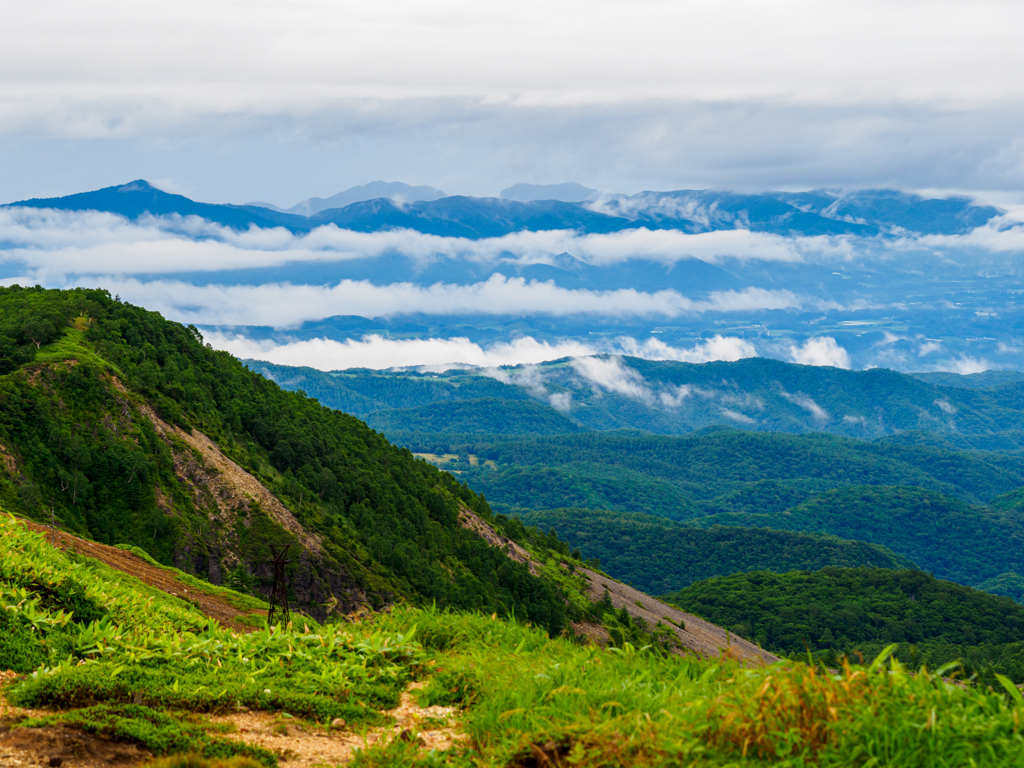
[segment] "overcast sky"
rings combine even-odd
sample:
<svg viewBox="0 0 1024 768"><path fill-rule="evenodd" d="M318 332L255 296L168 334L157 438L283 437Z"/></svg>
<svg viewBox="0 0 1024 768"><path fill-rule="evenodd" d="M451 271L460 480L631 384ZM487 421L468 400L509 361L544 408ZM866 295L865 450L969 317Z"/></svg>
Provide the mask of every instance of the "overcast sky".
<svg viewBox="0 0 1024 768"><path fill-rule="evenodd" d="M508 2L249 0L102 1L39 0L6 4L0 34L0 201L64 194L144 178L198 199L218 202L260 200L286 205L378 179L435 185L450 193L493 195L514 182L550 183L573 180L596 188L626 192L693 187L780 188L889 186L1014 194L1024 187L1024 50L1024 4L1016 2L798 1L519 0Z"/></svg>

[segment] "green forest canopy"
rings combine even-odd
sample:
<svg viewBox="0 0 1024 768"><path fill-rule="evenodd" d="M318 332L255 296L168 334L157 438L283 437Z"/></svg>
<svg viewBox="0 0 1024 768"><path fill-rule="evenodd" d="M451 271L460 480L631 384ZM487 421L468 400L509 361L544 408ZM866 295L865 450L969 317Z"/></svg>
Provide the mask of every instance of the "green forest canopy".
<svg viewBox="0 0 1024 768"><path fill-rule="evenodd" d="M645 592L655 595L678 590L695 582L721 575L764 570L779 572L798 570L816 570L825 566L895 568L914 567L912 562L882 547L859 541L843 540L833 536L758 528L716 527L704 529L648 515L584 509L558 509L522 514L522 522L545 531L556 531L558 538L581 550L584 557L599 559L603 571Z"/></svg>
<svg viewBox="0 0 1024 768"><path fill-rule="evenodd" d="M781 574L764 571L717 577L694 584L664 598L771 650L786 654L806 654L807 650L832 652L823 655L832 664L839 653L869 657L889 643L901 643L899 654L906 663L928 663L933 667L959 659L970 662L971 672L998 671L1024 682L1024 607L1011 600L938 579L921 571L868 568L849 569L828 567L815 571L799 571Z"/></svg>

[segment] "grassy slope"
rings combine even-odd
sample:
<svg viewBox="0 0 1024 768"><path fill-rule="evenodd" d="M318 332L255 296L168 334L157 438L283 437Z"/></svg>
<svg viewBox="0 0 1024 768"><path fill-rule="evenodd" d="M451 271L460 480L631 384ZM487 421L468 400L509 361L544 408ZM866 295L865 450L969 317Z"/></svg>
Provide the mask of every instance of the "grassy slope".
<svg viewBox="0 0 1024 768"><path fill-rule="evenodd" d="M251 709L295 714L311 727L342 715L356 732L388 721L381 711L393 705L401 688L412 679L426 679L421 702L460 705L467 741L448 755L421 753L414 738L389 740L359 756L361 766L500 766L566 760L583 765L862 765L867 761L906 768L980 764L1009 767L1024 760L1020 694L951 685L927 673L910 675L899 664L880 661L869 668L850 667L833 676L790 661L764 670L746 669L732 662L673 657L636 649L602 650L548 637L543 631L481 615L406 608L359 624L281 629L240 637L207 626L192 608L87 561L67 557L8 519L0 519L0 601L7 621L30 627L29 642L44 647L50 667L16 682L5 692L13 703L64 710L20 725L32 728L55 722L76 724L138 743L159 754L190 752L216 757L241 751L270 767L277 762L274 754L226 742L189 716L192 711L232 711L240 702ZM60 613L66 606L52 596L75 593L86 603L110 606L99 622Z"/></svg>

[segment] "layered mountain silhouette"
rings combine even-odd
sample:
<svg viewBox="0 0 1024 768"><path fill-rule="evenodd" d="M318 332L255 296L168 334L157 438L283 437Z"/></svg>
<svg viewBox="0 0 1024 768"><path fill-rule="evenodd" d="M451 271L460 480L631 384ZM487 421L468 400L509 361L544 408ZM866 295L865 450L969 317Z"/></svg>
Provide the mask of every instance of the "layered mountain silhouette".
<svg viewBox="0 0 1024 768"><path fill-rule="evenodd" d="M56 198L17 201L9 206L107 212L134 219L144 216L195 216L236 229L279 226L300 234L328 224L363 233L405 228L438 236L474 239L498 237L521 231L570 230L593 234L605 234L640 228L677 230L692 233L738 229L792 236L838 235L891 236L910 232L924 234L959 234L977 227L1001 213L993 207L976 205L967 197L932 199L892 190L868 190L847 194L818 191L803 193L772 192L748 195L727 192L687 190L604 196L591 202L567 202L559 199L525 200L447 196L408 202L402 189L415 196L443 195L440 190L379 182L323 200L314 197L288 211L257 205L208 204L161 191L142 179L124 185ZM379 193L383 196L344 204L351 198ZM513 194L519 185L503 192ZM532 196L528 190L516 196Z"/></svg>
<svg viewBox="0 0 1024 768"><path fill-rule="evenodd" d="M287 209L283 209L268 203L254 202L246 205L268 208L280 212L309 216L331 208L342 208L357 202L376 199L389 199L401 202L414 202L435 200L448 196L443 191L426 185L412 186L399 182L374 181L367 184L350 188L327 198L313 197L303 201Z"/></svg>
<svg viewBox="0 0 1024 768"><path fill-rule="evenodd" d="M522 201L543 200L557 200L567 202L580 202L596 199L601 193L597 190L589 188L574 182L544 185L520 183L505 189L499 194L500 198L505 199Z"/></svg>

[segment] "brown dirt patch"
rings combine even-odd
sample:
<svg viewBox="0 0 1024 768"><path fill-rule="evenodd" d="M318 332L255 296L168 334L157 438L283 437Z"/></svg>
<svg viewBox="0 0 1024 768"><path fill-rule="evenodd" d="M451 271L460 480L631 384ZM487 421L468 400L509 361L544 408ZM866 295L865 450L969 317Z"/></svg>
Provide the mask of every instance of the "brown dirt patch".
<svg viewBox="0 0 1024 768"><path fill-rule="evenodd" d="M158 434L167 439L173 436L183 441L202 456L204 463L218 472L216 477L207 479L207 486L223 513L229 513L244 499L251 498L280 526L294 535L306 550L318 556L324 554L320 538L306 530L291 512L256 478L222 453L216 443L197 429L187 432L162 420L147 404L141 403L136 406L152 423ZM115 380L115 386L124 386Z"/></svg>
<svg viewBox="0 0 1024 768"><path fill-rule="evenodd" d="M12 768L44 766L59 766L63 768L108 768L115 766L130 768L153 756L135 745L114 741L75 729L62 726L53 727L17 729L0 732L0 766Z"/></svg>
<svg viewBox="0 0 1024 768"><path fill-rule="evenodd" d="M683 646L706 656L723 656L757 664L767 664L780 660L776 656L758 647L754 644L724 629L608 577L585 568L577 567L577 573L582 575L589 581L588 596L592 601L601 601L606 588L613 606L617 609L625 608L632 617L643 619L651 628L660 622L672 630Z"/></svg>
<svg viewBox="0 0 1024 768"><path fill-rule="evenodd" d="M384 713L394 719L394 725L358 732L346 729L329 729L263 712L247 712L211 717L211 723L232 725L235 731L218 735L224 738L262 747L279 755L289 768L311 768L322 765L337 765L349 762L356 751L402 738L418 740L424 750L446 750L467 738L458 729L456 707L419 707L409 690L422 687L425 683L412 683L408 690L402 693L400 706Z"/></svg>
<svg viewBox="0 0 1024 768"><path fill-rule="evenodd" d="M56 531L56 546L103 562L111 567L137 578L147 584L194 605L207 616L216 620L224 627L240 632L250 633L255 629L236 620L242 616L256 614L265 615L265 612L244 610L235 607L222 598L199 591L180 582L172 572L163 568L154 566L128 551L86 540L64 532ZM51 528L28 520L20 520L26 527L51 537Z"/></svg>
<svg viewBox="0 0 1024 768"><path fill-rule="evenodd" d="M475 532L491 545L502 550L511 560L526 564L533 575L537 575L541 569L525 548L498 533L493 527L468 507L460 502L459 507L459 521L462 526Z"/></svg>
<svg viewBox="0 0 1024 768"><path fill-rule="evenodd" d="M61 768L108 768L112 766L131 768L152 756L135 746L87 734L78 729L61 726L26 729L11 729L13 725L27 717L40 717L50 713L46 711L24 709L10 706L0 689L0 767L11 768L51 766L51 761L60 761ZM0 688L16 679L20 676L11 671L0 671Z"/></svg>
<svg viewBox="0 0 1024 768"><path fill-rule="evenodd" d="M17 466L16 460L13 454L0 442L0 467L12 476L16 474Z"/></svg>

